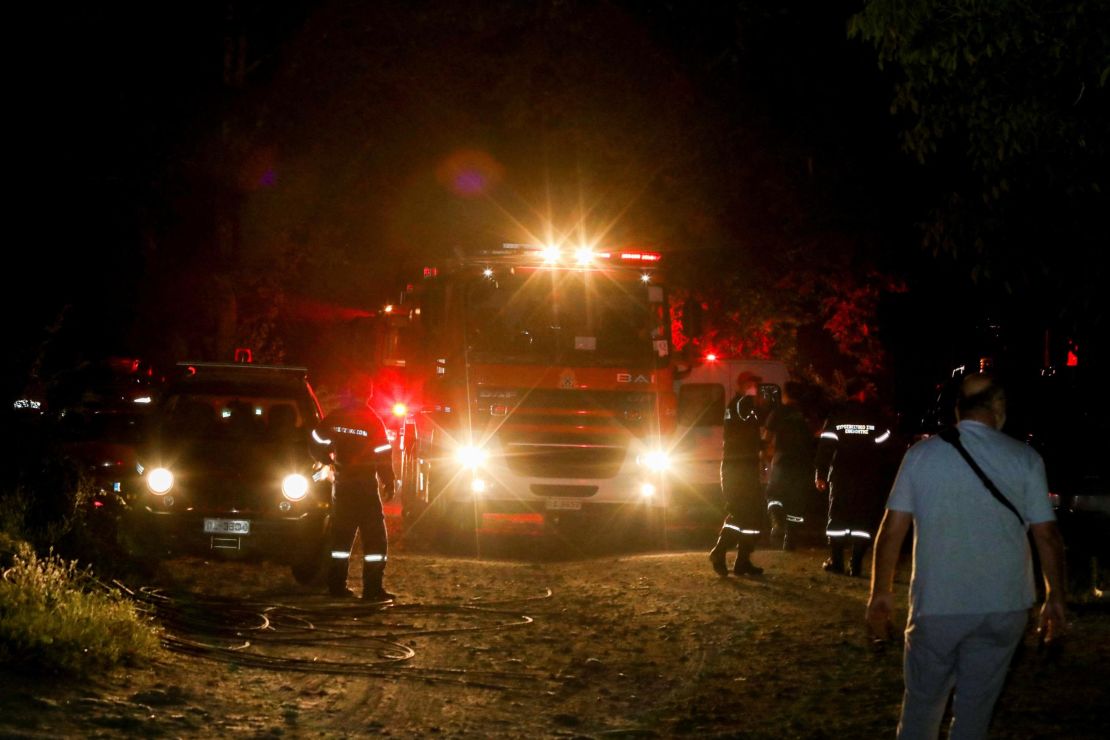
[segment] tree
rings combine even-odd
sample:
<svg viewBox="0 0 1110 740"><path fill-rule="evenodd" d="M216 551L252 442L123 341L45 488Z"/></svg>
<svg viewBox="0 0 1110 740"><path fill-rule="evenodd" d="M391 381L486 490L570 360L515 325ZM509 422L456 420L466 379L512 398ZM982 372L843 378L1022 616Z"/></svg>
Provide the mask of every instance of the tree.
<svg viewBox="0 0 1110 740"><path fill-rule="evenodd" d="M1016 0L923 0L916 2L873 0L850 21L849 34L874 45L881 66L898 75L891 110L902 124L902 148L923 164L936 185L931 211L921 211L922 243L930 251L956 259L980 290L1010 305L1010 313L1039 314L1042 321L1091 330L1105 323L1105 260L1098 256L1110 239L1107 179L1110 148L1110 3L1079 0L1045 3Z"/></svg>

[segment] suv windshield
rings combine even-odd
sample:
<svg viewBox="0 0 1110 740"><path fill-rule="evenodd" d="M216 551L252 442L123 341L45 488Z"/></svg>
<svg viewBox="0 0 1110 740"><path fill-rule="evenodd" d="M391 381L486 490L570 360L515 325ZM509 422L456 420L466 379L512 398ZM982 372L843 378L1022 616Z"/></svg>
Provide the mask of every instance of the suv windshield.
<svg viewBox="0 0 1110 740"><path fill-rule="evenodd" d="M526 364L569 364L579 366L602 366L653 365L666 361L667 350L666 329L661 288L630 281L618 281L600 273L551 271L478 280L469 286L466 303L467 335L472 361Z"/></svg>
<svg viewBox="0 0 1110 740"><path fill-rule="evenodd" d="M163 410L163 431L173 437L181 439L220 439L261 442L292 442L302 435L306 425L307 412L294 396L237 392L233 389L227 389L223 392L198 392L174 393L167 397Z"/></svg>

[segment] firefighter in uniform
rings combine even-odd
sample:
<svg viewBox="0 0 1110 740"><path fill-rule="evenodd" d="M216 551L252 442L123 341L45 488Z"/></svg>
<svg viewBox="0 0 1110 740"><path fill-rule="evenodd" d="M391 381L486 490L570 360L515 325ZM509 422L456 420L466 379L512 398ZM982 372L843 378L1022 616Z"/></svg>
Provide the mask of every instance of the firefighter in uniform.
<svg viewBox="0 0 1110 740"><path fill-rule="evenodd" d="M798 404L805 387L795 382L786 382L783 388L782 403L773 410L766 421L765 434L772 451L771 466L767 490L767 502L768 514L772 524L771 544L781 544L783 550L793 550L796 544L791 537L790 524L803 525L812 497L812 469L815 452L814 433Z"/></svg>
<svg viewBox="0 0 1110 740"><path fill-rule="evenodd" d="M826 532L831 554L823 565L826 571L845 574L844 549L851 546L850 576L862 577L863 559L875 536L892 480L892 456L891 429L875 402L875 388L868 380L852 379L847 386L848 399L828 416L819 436L815 464L816 468L815 483L817 490L828 495L828 522Z"/></svg>
<svg viewBox="0 0 1110 740"><path fill-rule="evenodd" d="M721 471L721 484L726 506L726 515L717 542L708 556L714 571L723 577L728 574L725 554L734 547L738 549L733 570L736 575L759 575L763 571L749 560L762 530L765 513L765 500L761 490L760 469L761 429L765 408L758 395L761 378L749 372L743 372L738 376L736 385L737 391L725 409L724 432Z"/></svg>
<svg viewBox="0 0 1110 740"><path fill-rule="evenodd" d="M346 393L339 409L327 415L312 434L315 458L322 461L329 459L334 467L334 482L331 514L330 559L327 577L328 592L335 597L353 596L346 584L355 530L360 533L363 552L362 577L363 599L377 601L391 600L393 596L383 588L383 576L387 561L387 538L381 499L392 500L394 485L390 445L383 422L370 406L372 395L372 386L364 400L353 393Z"/></svg>

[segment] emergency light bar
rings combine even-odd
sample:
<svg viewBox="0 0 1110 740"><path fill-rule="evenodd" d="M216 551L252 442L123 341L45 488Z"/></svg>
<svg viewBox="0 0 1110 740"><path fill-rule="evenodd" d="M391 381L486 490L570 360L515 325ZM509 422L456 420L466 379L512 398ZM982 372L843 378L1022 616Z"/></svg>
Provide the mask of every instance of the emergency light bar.
<svg viewBox="0 0 1110 740"><path fill-rule="evenodd" d="M587 246L563 249L557 244L532 244L504 243L497 247L468 251L466 255L455 259L452 263L461 265L479 263L485 263L483 275L488 278L493 276L492 264L507 264L515 266L562 269L583 269L602 263L613 266L622 265L647 269L654 267L661 261L662 256L660 252L639 250L595 251ZM437 267L423 267L424 278L435 278L438 274ZM650 275L646 272L640 277L643 282L650 282Z"/></svg>
<svg viewBox="0 0 1110 740"><path fill-rule="evenodd" d="M570 250L561 249L558 245L548 245L505 243L497 248L481 250L475 253L476 257L494 258L505 257L523 260L532 260L542 264L557 265L570 265L585 266L600 261L615 263L655 264L661 261L661 253L650 251L597 251L585 246Z"/></svg>

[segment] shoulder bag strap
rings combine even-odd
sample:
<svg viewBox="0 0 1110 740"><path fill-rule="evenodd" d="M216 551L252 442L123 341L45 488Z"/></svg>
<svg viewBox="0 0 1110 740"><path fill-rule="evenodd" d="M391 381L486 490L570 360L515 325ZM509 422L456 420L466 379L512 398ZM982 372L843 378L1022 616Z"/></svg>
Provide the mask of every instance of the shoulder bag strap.
<svg viewBox="0 0 1110 740"><path fill-rule="evenodd" d="M1015 506L1005 497L972 457L960 441L958 429L954 427L948 427L939 431L939 436L954 447L978 476L991 495L1014 514L1021 525L1025 527L1025 521Z"/></svg>

